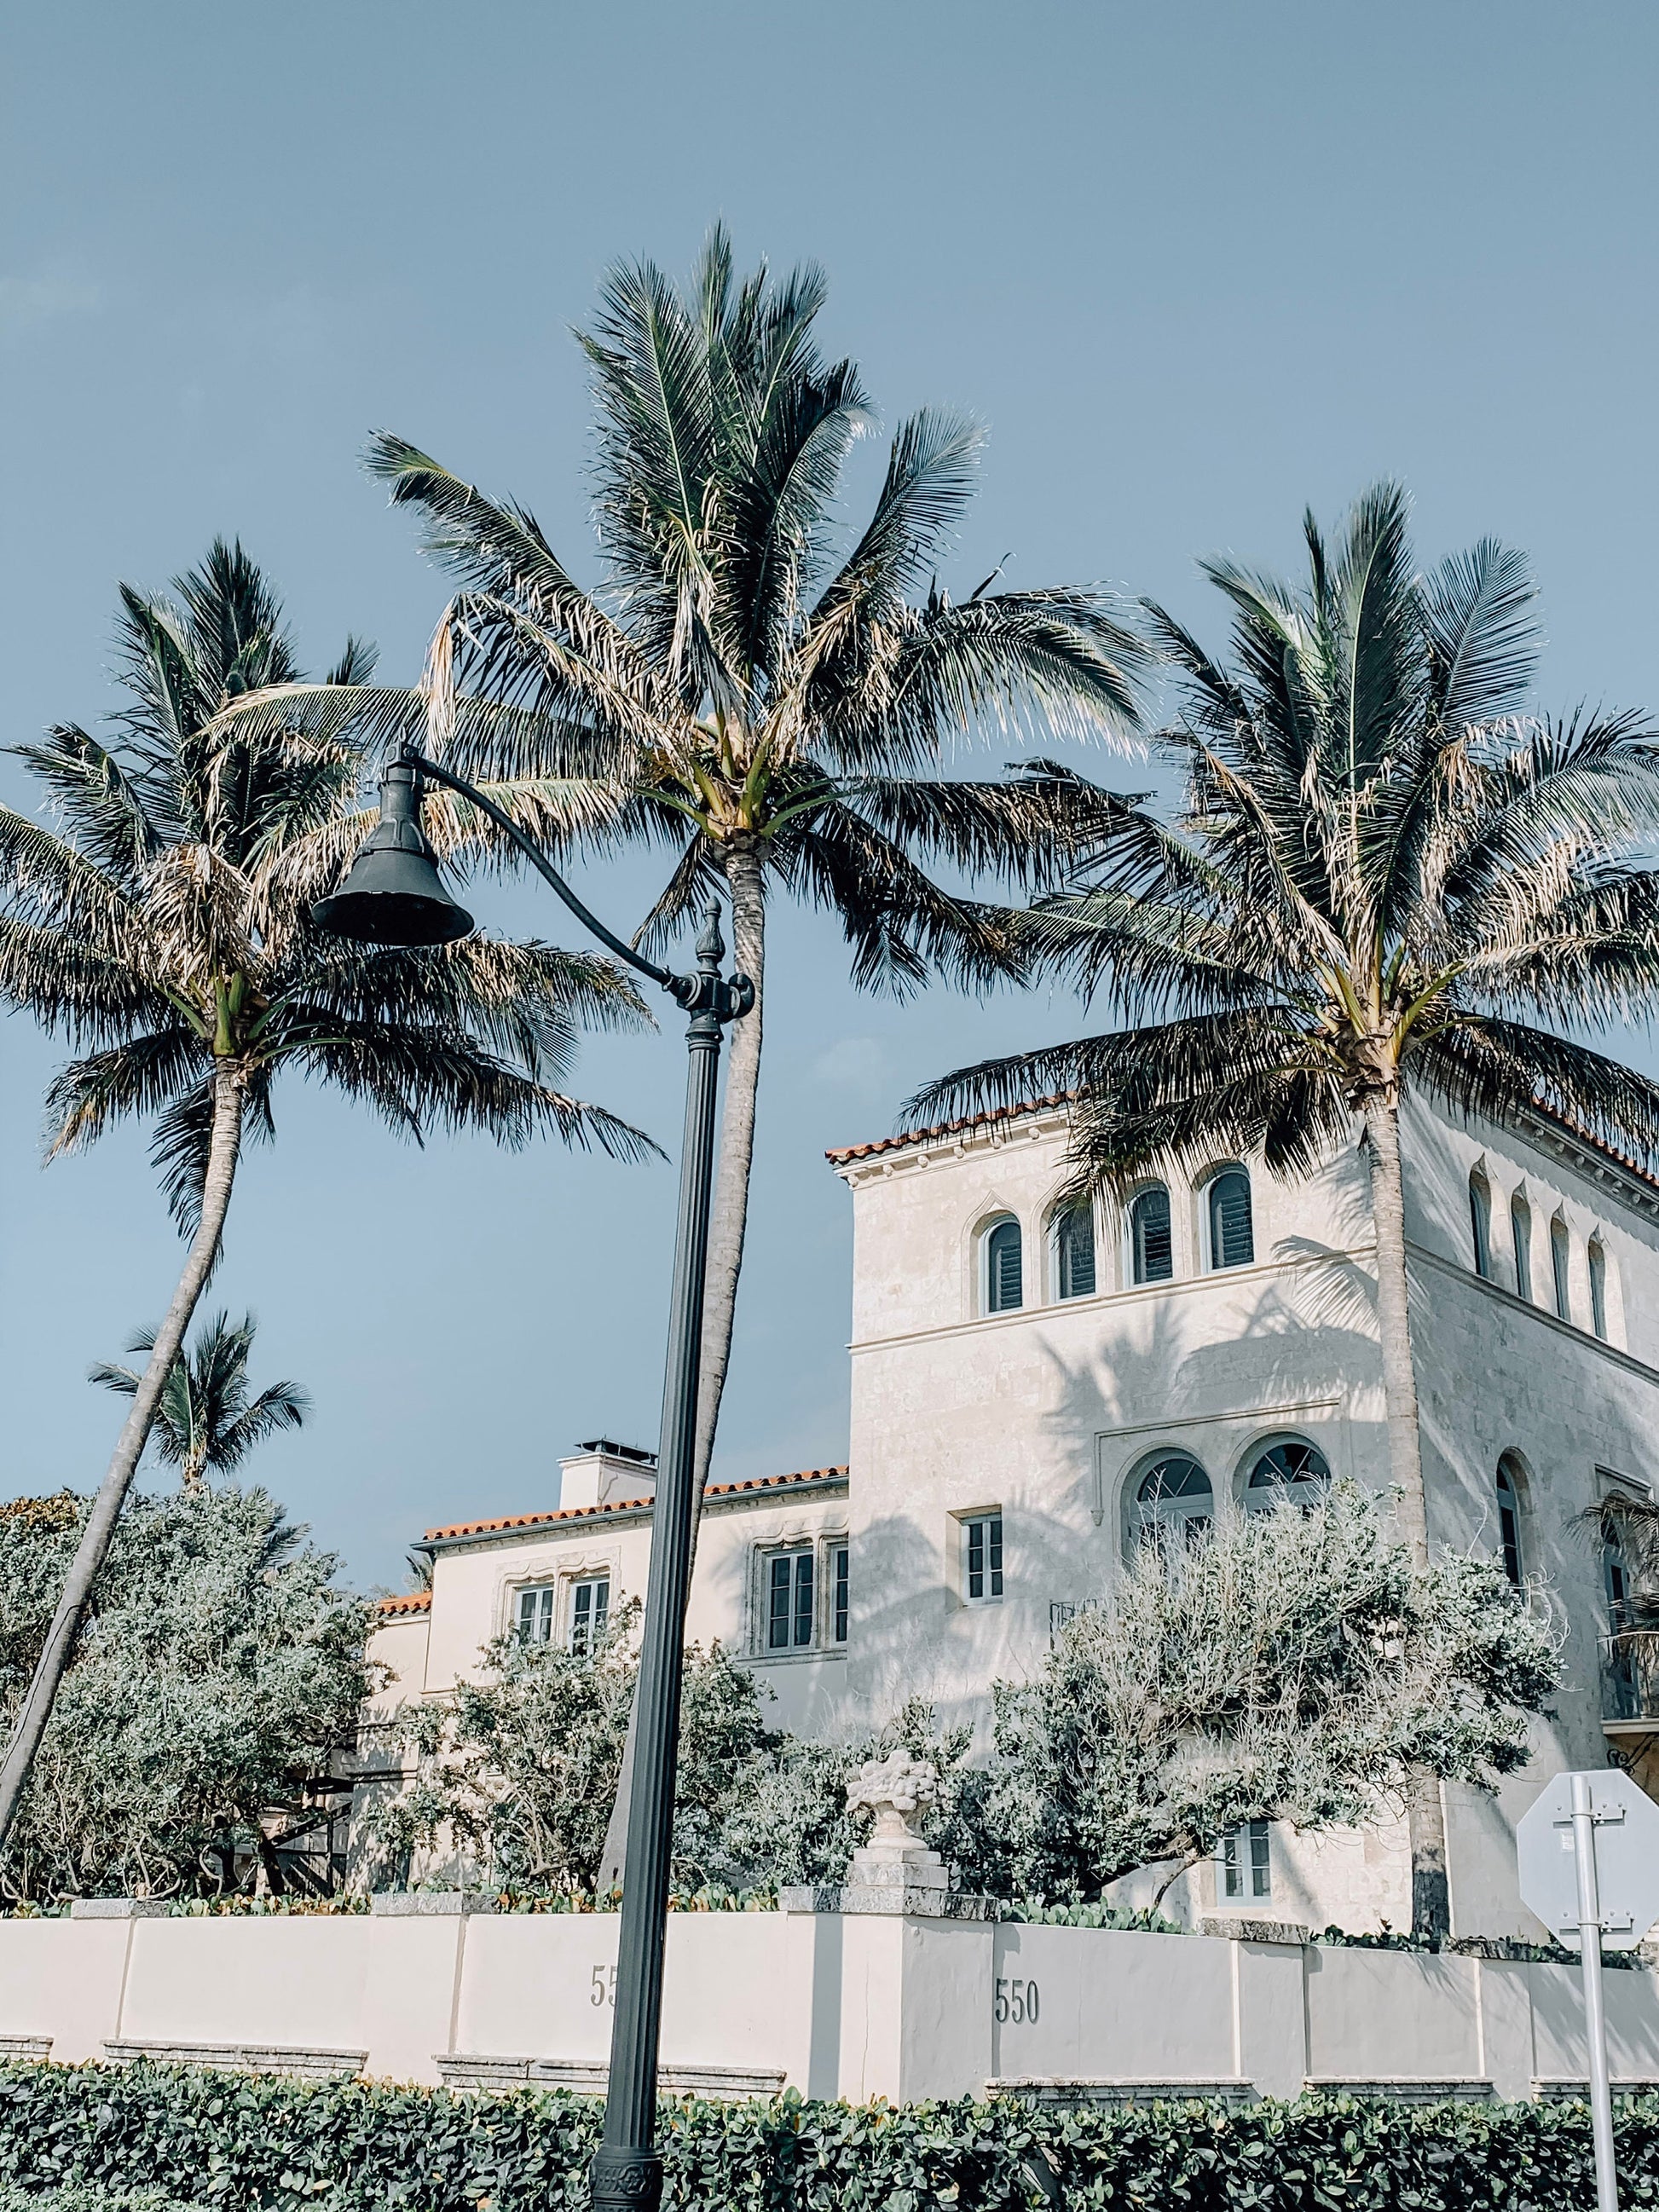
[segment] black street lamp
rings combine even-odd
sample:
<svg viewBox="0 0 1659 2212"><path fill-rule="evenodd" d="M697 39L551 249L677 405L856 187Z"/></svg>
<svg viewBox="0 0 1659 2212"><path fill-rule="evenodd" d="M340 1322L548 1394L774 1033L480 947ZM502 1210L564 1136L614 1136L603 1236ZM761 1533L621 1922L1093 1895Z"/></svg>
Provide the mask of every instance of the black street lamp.
<svg viewBox="0 0 1659 2212"><path fill-rule="evenodd" d="M358 940L404 946L444 943L468 933L473 920L445 890L418 818L423 778L458 793L503 830L587 929L617 957L659 985L690 1014L688 1082L656 1493L639 1674L637 1761L629 1805L611 2051L603 2142L591 2168L594 2212L653 2212L661 2196L661 2160L653 2146L658 2055L691 1522L694 1445L713 1168L716 1087L722 1026L753 1007L754 985L740 974L723 980L718 908L711 904L697 947L697 973L678 976L645 959L600 924L503 811L470 784L424 757L407 752L382 772L380 821L361 850L339 890L313 909L319 927Z"/></svg>

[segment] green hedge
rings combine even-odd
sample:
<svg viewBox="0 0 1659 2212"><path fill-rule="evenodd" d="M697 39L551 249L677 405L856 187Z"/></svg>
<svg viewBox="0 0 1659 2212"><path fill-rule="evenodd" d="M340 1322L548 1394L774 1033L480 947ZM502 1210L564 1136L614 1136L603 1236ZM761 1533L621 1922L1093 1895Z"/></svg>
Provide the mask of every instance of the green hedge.
<svg viewBox="0 0 1659 2212"><path fill-rule="evenodd" d="M982 2212L1025 2207L1039 2212L1588 2212L1595 2202L1588 2113L1570 2105L1396 2106L1310 2100L1229 2111L1195 2104L1115 2112L1030 2113L1008 2102L854 2107L788 2098L772 2103L664 2105L662 2133L671 2204L688 2212ZM59 2192L64 2212L120 2212L122 2202L272 2212L531 2212L583 2209L599 2112L594 2101L547 2092L479 2096L353 2083L314 2085L141 2066L0 2068L0 2212L10 2191L39 2205ZM1659 2099L1621 2106L1618 2122L1625 2204L1659 2206Z"/></svg>

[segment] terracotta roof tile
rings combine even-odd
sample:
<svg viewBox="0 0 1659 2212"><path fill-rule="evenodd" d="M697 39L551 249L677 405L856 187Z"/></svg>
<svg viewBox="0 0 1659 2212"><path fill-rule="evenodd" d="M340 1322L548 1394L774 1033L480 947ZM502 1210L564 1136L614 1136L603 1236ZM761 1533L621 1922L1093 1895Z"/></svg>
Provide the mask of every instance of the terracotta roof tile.
<svg viewBox="0 0 1659 2212"><path fill-rule="evenodd" d="M597 1505L507 1516L426 1529L423 1540L432 1542L616 1516L648 1508L653 1500L648 1495ZM706 1498L732 1498L799 1486L824 1483L847 1478L848 1468L842 1465L734 1483L708 1486Z"/></svg>
<svg viewBox="0 0 1659 2212"><path fill-rule="evenodd" d="M946 1122L901 1132L893 1135L862 1144L826 1151L825 1158L836 1165L864 1159L902 1147L951 1136L977 1128L1063 1106L1075 1093L1056 1093L958 1118Z"/></svg>
<svg viewBox="0 0 1659 2212"><path fill-rule="evenodd" d="M380 1601L377 1610L384 1617L410 1616L430 1611L432 1598L431 1590L421 1590L384 1598Z"/></svg>

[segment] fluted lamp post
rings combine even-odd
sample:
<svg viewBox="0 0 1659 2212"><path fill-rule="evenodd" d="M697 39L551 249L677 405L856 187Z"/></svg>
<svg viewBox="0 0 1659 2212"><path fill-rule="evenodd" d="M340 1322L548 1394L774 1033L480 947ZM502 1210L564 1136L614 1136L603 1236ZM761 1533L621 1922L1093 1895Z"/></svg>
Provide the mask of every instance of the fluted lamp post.
<svg viewBox="0 0 1659 2212"><path fill-rule="evenodd" d="M361 941L407 946L443 944L469 933L473 919L446 890L418 818L424 781L451 789L500 827L591 933L616 957L661 987L688 1014L688 1080L657 1482L636 1698L641 1711L629 1808L605 2135L591 2170L595 2212L653 2212L661 2196L661 2161L654 2146L658 2051L681 1690L684 1614L690 1571L695 1432L714 1156L714 1111L722 1027L752 1009L753 982L739 974L723 979L719 908L711 903L696 948L697 972L681 976L654 965L604 927L501 807L463 779L416 753L389 763L380 779L380 818L337 892L313 908L319 927Z"/></svg>

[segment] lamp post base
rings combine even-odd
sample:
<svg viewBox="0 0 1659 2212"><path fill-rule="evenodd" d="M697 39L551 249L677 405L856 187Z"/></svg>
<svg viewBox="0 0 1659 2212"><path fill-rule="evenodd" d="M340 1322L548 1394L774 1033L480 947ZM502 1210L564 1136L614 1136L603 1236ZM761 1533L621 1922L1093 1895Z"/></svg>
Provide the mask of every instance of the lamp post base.
<svg viewBox="0 0 1659 2212"><path fill-rule="evenodd" d="M656 2212L662 2193L663 2166L661 2158L654 2152L602 2146L594 2156L590 2171L592 2212Z"/></svg>

